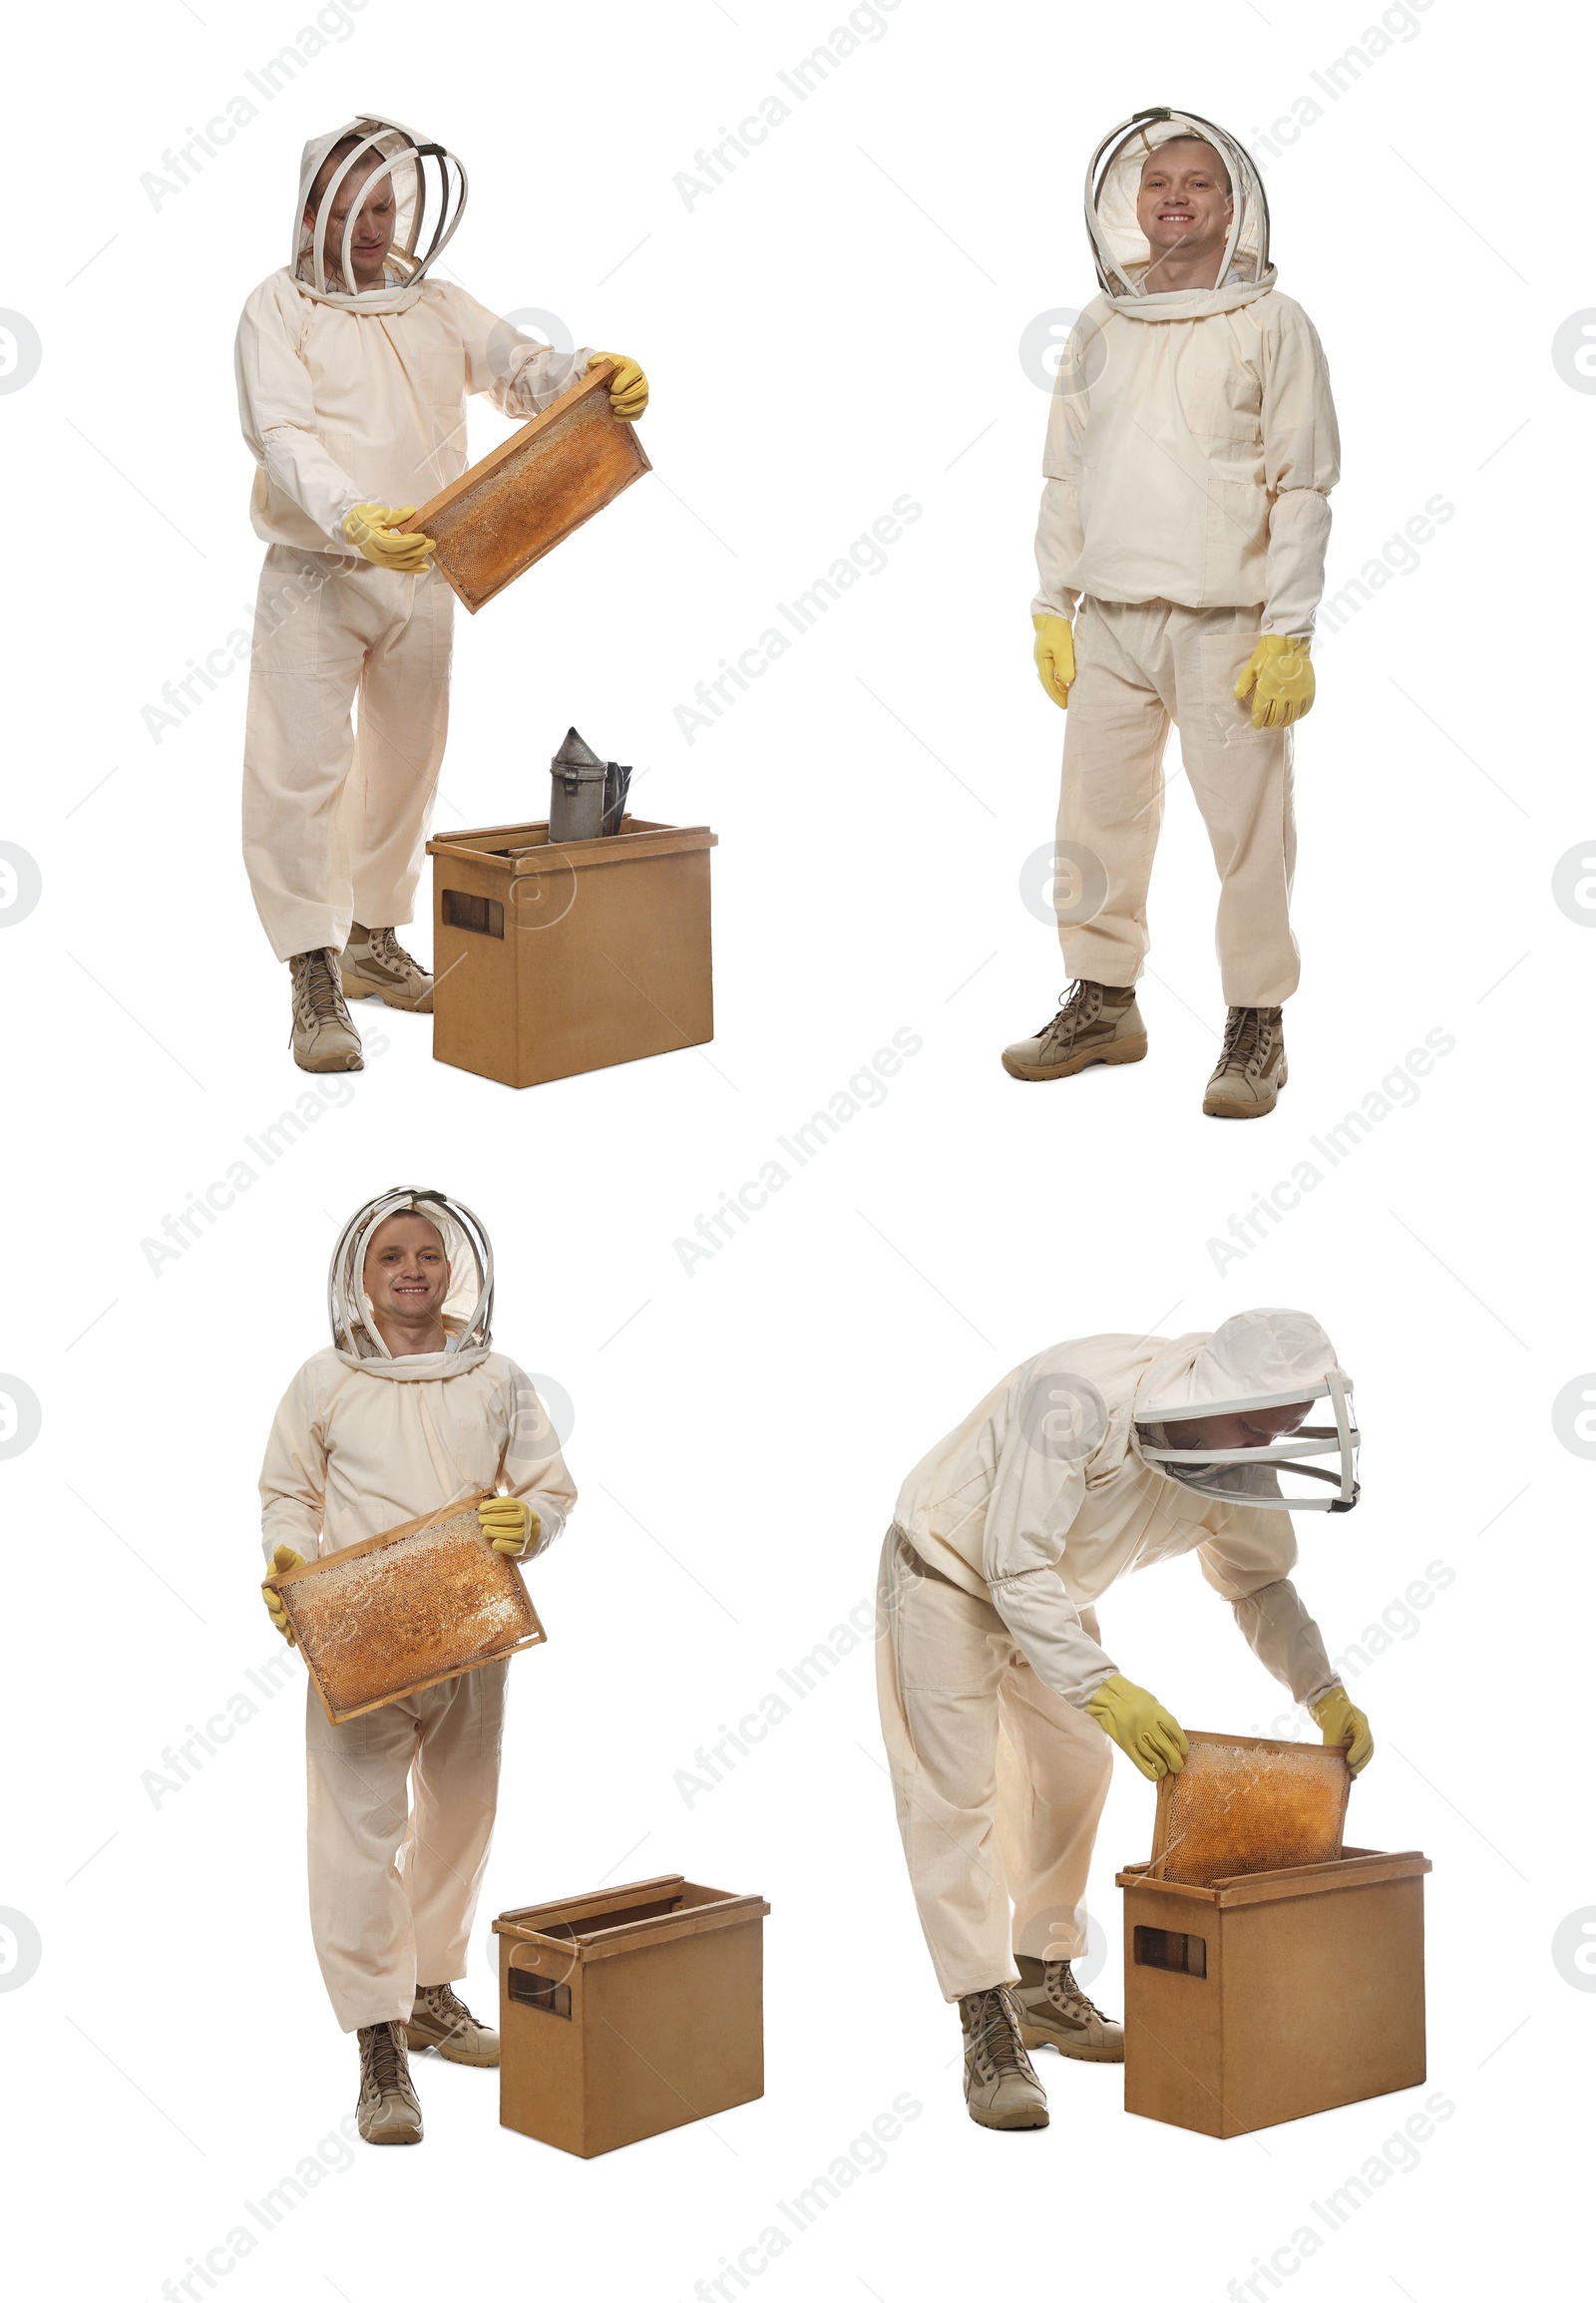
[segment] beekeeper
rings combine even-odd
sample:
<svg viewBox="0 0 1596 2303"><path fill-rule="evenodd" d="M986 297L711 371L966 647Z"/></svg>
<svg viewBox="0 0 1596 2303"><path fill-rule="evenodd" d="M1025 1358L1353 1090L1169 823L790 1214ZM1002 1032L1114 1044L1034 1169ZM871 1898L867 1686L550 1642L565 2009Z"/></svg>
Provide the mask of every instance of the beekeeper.
<svg viewBox="0 0 1596 2303"><path fill-rule="evenodd" d="M304 1363L276 1411L261 1476L263 1551L277 1573L489 1489L478 1515L496 1551L528 1561L560 1535L576 1495L549 1418L526 1373L492 1346L493 1251L472 1211L441 1193L393 1190L366 1204L343 1229L328 1278L332 1343ZM500 1661L335 1727L306 1685L310 1925L323 1978L341 2029L359 2034L359 2131L371 2143L419 2142L423 2124L406 2051L434 2046L449 2062L497 2066L499 2038L456 1997L494 1822L508 1664ZM279 1630L293 1640L281 1600L268 1589L265 1601Z"/></svg>
<svg viewBox="0 0 1596 2303"><path fill-rule="evenodd" d="M1022 1080L1063 1079L1092 1064L1140 1061L1148 1041L1133 989L1148 954L1147 893L1163 806L1162 760L1171 720L1220 875L1216 941L1228 1017L1203 1107L1211 1116L1254 1117L1272 1110L1287 1073L1281 1009L1300 979L1289 906L1295 863L1292 729L1315 698L1310 646L1322 586L1340 445L1324 352L1304 311L1275 288L1266 197L1252 159L1230 135L1193 115L1162 109L1138 115L1099 145L1087 174L1086 220L1102 292L1083 311L1062 352L1049 413L1038 529L1034 658L1045 693L1067 712L1053 892L1064 962L1073 982L1047 1026L1004 1050L1004 1068Z"/></svg>
<svg viewBox="0 0 1596 2303"><path fill-rule="evenodd" d="M430 566L426 537L400 532L417 507L467 470L466 395L483 392L503 414L526 419L546 408L601 354L586 349L561 354L520 334L457 286L425 276L453 236L466 204L466 175L453 156L393 121L366 115L306 145L295 198L291 260L250 295L237 330L235 365L243 434L257 465L251 506L253 526L268 547L258 594L245 741L242 844L255 904L274 953L291 966L294 1061L311 1072L361 1068L360 1042L344 1000L375 995L398 1009L431 1011L432 979L394 937L409 920L446 739L453 595ZM610 385L611 408L631 420L647 406L647 383L636 361L621 358Z"/></svg>
<svg viewBox="0 0 1596 2303"><path fill-rule="evenodd" d="M1318 1322L1298 1311L1254 1310L1173 1342L1106 1335L1054 1346L1014 1369L907 1478L881 1555L877 1689L898 1816L920 1918L944 1996L961 2007L969 2114L984 2126L1044 2126L1046 2100L1025 2051L1044 2044L1081 2061L1121 2062L1124 2032L1093 2005L1071 1972L1085 1941L1083 1897L1115 1741L1148 1778L1181 1767L1188 1745L1174 1714L1120 1672L1100 1643L1093 1603L1124 1575L1192 1551L1261 1662L1311 1713L1326 1742L1345 1745L1355 1773L1373 1752L1367 1718L1350 1701L1290 1576L1297 1554L1291 1511L1351 1509L1359 1496L1351 1385ZM1304 1422L1316 1400L1329 1400L1333 1421L1311 1428Z"/></svg>

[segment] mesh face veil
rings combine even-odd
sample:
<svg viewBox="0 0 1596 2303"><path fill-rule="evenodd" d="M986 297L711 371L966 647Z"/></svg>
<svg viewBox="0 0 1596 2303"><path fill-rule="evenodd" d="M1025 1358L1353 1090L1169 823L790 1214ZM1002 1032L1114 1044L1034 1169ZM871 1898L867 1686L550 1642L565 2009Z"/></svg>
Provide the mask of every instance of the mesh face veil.
<svg viewBox="0 0 1596 2303"><path fill-rule="evenodd" d="M1262 280L1269 267L1269 212L1261 179L1249 155L1227 132L1195 115L1158 107L1137 115L1111 132L1093 153L1085 184L1085 213L1100 285L1109 296L1139 296L1152 251L1135 213L1144 163L1162 144L1193 139L1213 147L1229 176L1233 208L1230 231L1218 277L1219 283Z"/></svg>
<svg viewBox="0 0 1596 2303"><path fill-rule="evenodd" d="M1236 1315L1202 1343L1184 1376L1136 1406L1137 1443L1143 1460L1196 1492L1242 1506L1270 1509L1348 1511L1359 1501L1358 1458L1361 1439L1352 1408L1352 1380L1338 1364L1329 1339L1310 1315L1264 1309ZM1331 1402L1333 1424L1308 1424L1256 1445L1197 1446L1191 1420L1256 1415L1275 1408L1310 1405L1321 1398ZM1334 1457L1335 1468L1309 1459Z"/></svg>
<svg viewBox="0 0 1596 2303"><path fill-rule="evenodd" d="M464 1204L436 1191L395 1188L366 1203L346 1224L334 1251L329 1274L329 1312L335 1348L351 1357L392 1357L376 1327L362 1281L366 1256L378 1226L395 1214L414 1213L436 1226L449 1261L449 1287L441 1315L450 1330L444 1355L490 1346L494 1285L492 1248L481 1222Z"/></svg>
<svg viewBox="0 0 1596 2303"><path fill-rule="evenodd" d="M469 190L462 164L441 145L429 143L399 123L363 115L341 129L313 140L304 150L295 218L291 269L298 284L321 301L354 309L389 310L395 297L418 285L459 227ZM394 200L394 227L380 282L356 289L353 250L356 225L364 205L389 187ZM313 215L306 221L318 173L336 147L350 145L323 188ZM335 224L332 213L342 192L347 193L347 215Z"/></svg>

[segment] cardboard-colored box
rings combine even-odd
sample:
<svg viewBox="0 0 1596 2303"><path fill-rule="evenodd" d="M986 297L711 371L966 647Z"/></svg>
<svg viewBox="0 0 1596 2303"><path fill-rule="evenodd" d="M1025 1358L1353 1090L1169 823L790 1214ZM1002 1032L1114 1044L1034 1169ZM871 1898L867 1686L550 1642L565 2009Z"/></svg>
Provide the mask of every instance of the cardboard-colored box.
<svg viewBox="0 0 1596 2303"><path fill-rule="evenodd" d="M406 531L429 535L436 547L432 563L472 614L651 468L631 425L612 415L607 394L615 362L606 360L597 365L545 410L412 515Z"/></svg>
<svg viewBox="0 0 1596 2303"><path fill-rule="evenodd" d="M281 1597L314 1688L330 1722L344 1722L546 1640L516 1563L491 1547L475 1510L486 1495L474 1496L263 1580Z"/></svg>
<svg viewBox="0 0 1596 2303"><path fill-rule="evenodd" d="M1140 1864L1116 1875L1124 1895L1125 2111L1215 2136L1228 2137L1423 2083L1425 2076L1422 1878L1432 1868L1423 1854L1346 1848L1338 1861L1257 1872L1201 1886L1152 1878Z"/></svg>
<svg viewBox="0 0 1596 2303"><path fill-rule="evenodd" d="M573 2154L588 2158L755 2100L763 2095L762 1922L771 1907L758 1896L729 1894L671 1874L507 1912L493 1923L500 1940L501 2123Z"/></svg>
<svg viewBox="0 0 1596 2303"><path fill-rule="evenodd" d="M434 1057L518 1088L707 1042L713 1038L709 851L718 843L708 827L676 827L627 816L617 835L551 846L546 823L508 825L432 838L434 905Z"/></svg>

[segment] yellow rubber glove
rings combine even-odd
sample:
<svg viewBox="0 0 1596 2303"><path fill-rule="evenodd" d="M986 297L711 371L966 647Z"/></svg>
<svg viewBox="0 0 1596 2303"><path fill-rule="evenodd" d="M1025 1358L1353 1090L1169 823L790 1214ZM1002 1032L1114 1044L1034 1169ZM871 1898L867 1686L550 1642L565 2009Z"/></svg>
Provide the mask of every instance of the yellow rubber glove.
<svg viewBox="0 0 1596 2303"><path fill-rule="evenodd" d="M1375 1746L1367 1715L1351 1702L1344 1687L1338 1686L1329 1691L1312 1707L1311 1716L1321 1728L1324 1744L1346 1746L1349 1770L1355 1777L1372 1757Z"/></svg>
<svg viewBox="0 0 1596 2303"><path fill-rule="evenodd" d="M415 506L393 508L374 503L358 506L345 516L342 526L345 537L372 564L400 574L424 573L429 568L433 542L423 534L400 533L403 523L414 517Z"/></svg>
<svg viewBox="0 0 1596 2303"><path fill-rule="evenodd" d="M541 1523L537 1514L522 1498L511 1496L495 1496L478 1505L479 1522L496 1551L509 1558L521 1558L535 1545L541 1532Z"/></svg>
<svg viewBox="0 0 1596 2303"><path fill-rule="evenodd" d="M296 1639L283 1602L278 1594L267 1586L262 1585L262 1594L274 1627L285 1639L291 1647L296 1645ZM288 1545L280 1543L274 1549L271 1565L272 1573L280 1573L305 1565L303 1558Z"/></svg>
<svg viewBox="0 0 1596 2303"><path fill-rule="evenodd" d="M1036 636L1033 646L1033 659L1044 691L1059 708L1066 708L1068 689L1075 677L1072 625L1068 619L1050 614L1033 614L1032 621Z"/></svg>
<svg viewBox="0 0 1596 2303"><path fill-rule="evenodd" d="M1254 728L1288 726L1305 716L1313 706L1316 689L1308 639L1278 634L1263 635L1233 689L1235 699L1243 703L1252 697L1251 721Z"/></svg>
<svg viewBox="0 0 1596 2303"><path fill-rule="evenodd" d="M1150 1693L1116 1674L1103 1684L1084 1707L1149 1780L1181 1769L1190 1746L1178 1723Z"/></svg>
<svg viewBox="0 0 1596 2303"><path fill-rule="evenodd" d="M626 421L633 421L642 414L648 405L649 391L647 380L638 362L630 357L616 353L596 353L588 364L589 371L600 359L613 359L617 364L609 384L609 396L611 411L616 417Z"/></svg>

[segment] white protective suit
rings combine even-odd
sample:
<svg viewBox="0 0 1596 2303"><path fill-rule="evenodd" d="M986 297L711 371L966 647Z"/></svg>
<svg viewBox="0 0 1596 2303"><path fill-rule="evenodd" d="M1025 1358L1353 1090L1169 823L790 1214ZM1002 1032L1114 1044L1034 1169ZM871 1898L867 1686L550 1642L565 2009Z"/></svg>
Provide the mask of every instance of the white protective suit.
<svg viewBox="0 0 1596 2303"><path fill-rule="evenodd" d="M414 227L423 168L416 139L396 124L362 120L306 145L295 208L292 261L252 292L239 323L234 361L243 434L257 465L251 504L252 525L268 546L258 596L245 743L242 845L256 906L277 959L346 943L352 919L371 929L409 923L446 738L453 595L437 572L412 576L377 568L355 554L342 535L342 518L359 503L420 506L467 470L465 398L479 392L517 420L536 415L585 372L592 350L560 354L520 334L457 286L424 277L464 203L447 208L452 177L427 211L446 227L409 260L396 247L384 289L346 294L330 248L318 253L302 222L306 193L323 159L342 137L359 134L393 165L402 241Z"/></svg>
<svg viewBox="0 0 1596 2303"><path fill-rule="evenodd" d="M1146 898L1163 806L1162 760L1171 720L1180 728L1182 760L1210 836L1221 885L1216 941L1229 1005L1275 1006L1296 988L1300 966L1288 913L1295 858L1290 728L1256 728L1231 690L1263 633L1310 636L1322 588L1340 442L1324 354L1305 312L1276 289L1264 191L1250 157L1230 136L1192 116L1168 113L1113 132L1087 171L1086 218L1103 290L1082 312L1061 357L1049 413L1036 552L1039 581L1031 611L1073 619L1076 677L1068 695L1058 842L1088 849L1107 873L1108 897L1089 922L1060 913L1060 941L1070 975L1122 986L1138 978L1147 954ZM1142 163L1160 143L1194 135L1217 149L1232 179L1234 214L1219 286L1146 293L1139 283L1152 253L1134 215Z"/></svg>
<svg viewBox="0 0 1596 2303"><path fill-rule="evenodd" d="M261 1474L262 1542L267 1564L279 1542L313 1560L484 1489L526 1497L542 1523L535 1551L545 1550L561 1532L576 1497L552 1424L527 1375L491 1346L492 1270L486 1239L470 1212L436 1195L397 1191L360 1210L340 1241L330 1282L334 1343L304 1363L277 1409ZM416 1988L463 1978L468 1938L494 1826L507 1663L480 1669L336 1727L306 1686L309 1898L313 1939L329 1998L343 2030L409 2017ZM410 1207L439 1225L450 1257L446 1352L395 1358L380 1340L358 1280L376 1223Z"/></svg>
<svg viewBox="0 0 1596 2303"><path fill-rule="evenodd" d="M1298 1552L1288 1509L1199 1493L1146 1461L1140 1421L1151 1403L1206 1413L1209 1400L1235 1401L1238 1370L1255 1405L1325 1395L1340 1372L1327 1337L1306 1314L1240 1313L1215 1332L1172 1341L1103 1335L1053 1346L1014 1369L906 1479L881 1559L877 1656L879 1707L916 1905L946 1998L1016 1980L1012 1951L1057 1960L1084 1949L1083 1891L1112 1761L1109 1739L1083 1707L1118 1667L1100 1645L1092 1604L1122 1576L1195 1550L1205 1581L1226 1601L1259 1661L1305 1705L1338 1683L1319 1631L1289 1579Z"/></svg>

